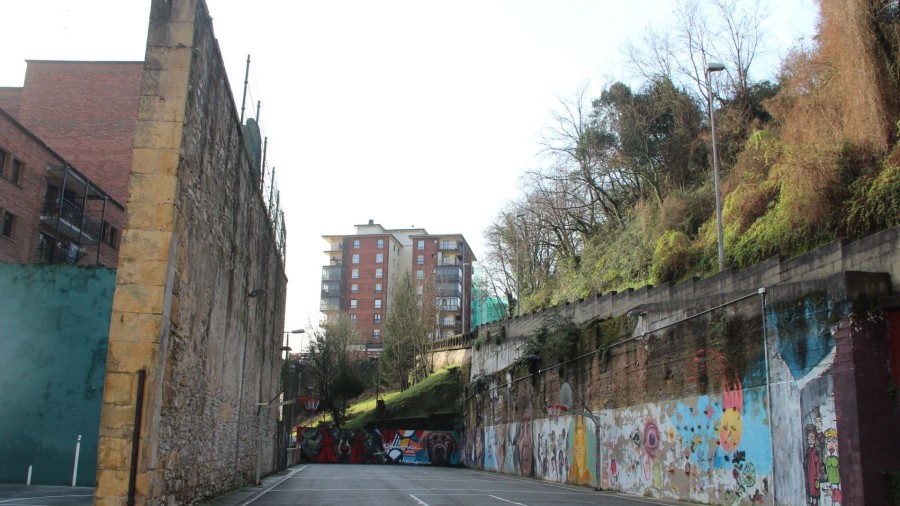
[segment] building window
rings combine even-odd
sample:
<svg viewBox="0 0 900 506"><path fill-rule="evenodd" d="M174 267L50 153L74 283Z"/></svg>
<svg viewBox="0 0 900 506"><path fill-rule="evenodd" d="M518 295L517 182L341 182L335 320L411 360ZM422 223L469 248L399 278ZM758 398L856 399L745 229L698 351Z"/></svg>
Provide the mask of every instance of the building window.
<svg viewBox="0 0 900 506"><path fill-rule="evenodd" d="M360 241L359 239L355 239L354 241L353 239L353 248L357 249L360 248Z"/></svg>
<svg viewBox="0 0 900 506"><path fill-rule="evenodd" d="M23 170L24 164L20 160L13 158L11 165L11 169L7 178L9 180L13 183L18 184L19 182L20 176Z"/></svg>
<svg viewBox="0 0 900 506"><path fill-rule="evenodd" d="M383 290L383 286L381 283L377 283L376 285L375 283L375 292L377 293L381 293Z"/></svg>
<svg viewBox="0 0 900 506"><path fill-rule="evenodd" d="M356 299L351 299L350 302L350 308L353 309L357 309L358 305L358 300Z"/></svg>
<svg viewBox="0 0 900 506"><path fill-rule="evenodd" d="M351 292L353 293L357 293L359 289L359 288L358 284L351 284Z"/></svg>
<svg viewBox="0 0 900 506"><path fill-rule="evenodd" d="M418 255L417 258L417 265L424 265L424 255Z"/></svg>
<svg viewBox="0 0 900 506"><path fill-rule="evenodd" d="M378 340L380 339L380 330L378 329L374 329L372 335L373 339L377 341Z"/></svg>
<svg viewBox="0 0 900 506"><path fill-rule="evenodd" d="M116 248L118 234L118 230L107 222L103 222L102 226L102 230L101 237L102 241L114 249Z"/></svg>
<svg viewBox="0 0 900 506"><path fill-rule="evenodd" d="M377 253L376 256L375 262L378 263L383 263L384 259L384 257L383 253Z"/></svg>
<svg viewBox="0 0 900 506"><path fill-rule="evenodd" d="M375 299L374 306L375 309L381 309L382 307L382 299Z"/></svg>
<svg viewBox="0 0 900 506"><path fill-rule="evenodd" d="M447 256L443 256L442 258L442 262L445 266L446 265L450 264L450 258Z"/></svg>
<svg viewBox="0 0 900 506"><path fill-rule="evenodd" d="M353 254L352 257L352 263L355 264L359 264L360 257L359 254Z"/></svg>
<svg viewBox="0 0 900 506"><path fill-rule="evenodd" d="M351 274L351 278L354 279L358 279L359 277L359 269L352 269Z"/></svg>
<svg viewBox="0 0 900 506"><path fill-rule="evenodd" d="M377 324L380 324L382 315L380 313L376 313L373 318L373 322Z"/></svg>
<svg viewBox="0 0 900 506"><path fill-rule="evenodd" d="M375 278L379 279L383 278L383 269L379 268L375 270Z"/></svg>
<svg viewBox="0 0 900 506"><path fill-rule="evenodd" d="M379 248L383 248L384 246L384 239L378 239L377 242L377 247Z"/></svg>
<svg viewBox="0 0 900 506"><path fill-rule="evenodd" d="M420 269L417 269L416 272L416 279L420 279L418 280L424 279L424 270Z"/></svg>
<svg viewBox="0 0 900 506"><path fill-rule="evenodd" d="M423 240L418 240L417 243L417 249L420 250L424 250L425 248L425 241Z"/></svg>
<svg viewBox="0 0 900 506"><path fill-rule="evenodd" d="M14 229L15 221L16 217L12 214L6 211L2 213L2 221L0 221L0 235L7 238L11 238Z"/></svg>
<svg viewBox="0 0 900 506"><path fill-rule="evenodd" d="M357 320L357 315L355 314L350 314L350 318L351 322L356 322Z"/></svg>
<svg viewBox="0 0 900 506"><path fill-rule="evenodd" d="M0 176L5 177L5 173L6 161L8 157L8 153L0 148Z"/></svg>

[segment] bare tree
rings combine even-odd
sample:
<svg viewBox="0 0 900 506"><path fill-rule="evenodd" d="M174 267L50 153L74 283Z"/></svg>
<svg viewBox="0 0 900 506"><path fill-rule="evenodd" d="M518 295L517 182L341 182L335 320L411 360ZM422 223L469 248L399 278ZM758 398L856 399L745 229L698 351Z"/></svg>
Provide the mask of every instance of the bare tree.
<svg viewBox="0 0 900 506"><path fill-rule="evenodd" d="M364 388L362 380L359 376L357 365L360 358L357 352L361 346L362 338L353 322L345 315L340 315L323 326L322 330L316 332L310 346L310 353L313 375L320 397L320 406L322 410L331 411L335 426L341 426L346 415L349 401L361 394Z"/></svg>

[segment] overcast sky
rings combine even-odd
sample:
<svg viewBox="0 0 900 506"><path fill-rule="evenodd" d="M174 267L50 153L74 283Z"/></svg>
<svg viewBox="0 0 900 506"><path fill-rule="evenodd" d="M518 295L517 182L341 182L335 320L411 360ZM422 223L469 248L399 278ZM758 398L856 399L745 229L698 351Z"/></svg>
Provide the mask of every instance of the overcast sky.
<svg viewBox="0 0 900 506"><path fill-rule="evenodd" d="M484 254L482 231L506 204L519 196L518 178L526 170L538 166L539 137L560 100L586 81L594 91L624 76L621 45L638 39L648 26L661 27L672 17L672 0L458 0L454 2L373 0L316 1L298 0L207 0L234 94L241 94L247 55L251 57L249 108L261 102L260 122L268 143L268 165L276 167L287 224L288 305L285 330L301 328L318 321L321 268L326 262L324 234L353 234L353 226L371 219L387 228L422 227L430 233L463 233L479 258ZM22 86L26 59L139 61L144 57L150 0L30 0L4 3L0 10L0 86ZM769 77L787 48L815 32L816 0L770 1L764 64L758 71Z"/></svg>

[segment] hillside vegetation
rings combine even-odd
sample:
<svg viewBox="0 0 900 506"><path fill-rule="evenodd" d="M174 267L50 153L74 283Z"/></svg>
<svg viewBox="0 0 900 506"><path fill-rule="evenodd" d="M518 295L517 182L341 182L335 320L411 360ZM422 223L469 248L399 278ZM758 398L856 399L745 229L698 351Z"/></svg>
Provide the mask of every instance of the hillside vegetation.
<svg viewBox="0 0 900 506"><path fill-rule="evenodd" d="M485 261L493 291L504 295L513 314L519 298L526 312L599 293L711 275L719 270L709 103L713 104L721 183L725 267L745 268L775 255L792 256L840 237L855 239L899 224L900 216L900 8L894 0L821 0L817 35L813 43L800 44L785 58L775 81L754 81L750 69L764 36L759 30L759 13L743 1L680 1L676 24L670 31L651 34L628 49L643 84L632 86L618 82L606 86L598 97L588 97L585 88L564 104L545 140L546 165L525 174L522 198L508 204L485 231L487 250ZM724 72L705 72L711 62L724 63Z"/></svg>

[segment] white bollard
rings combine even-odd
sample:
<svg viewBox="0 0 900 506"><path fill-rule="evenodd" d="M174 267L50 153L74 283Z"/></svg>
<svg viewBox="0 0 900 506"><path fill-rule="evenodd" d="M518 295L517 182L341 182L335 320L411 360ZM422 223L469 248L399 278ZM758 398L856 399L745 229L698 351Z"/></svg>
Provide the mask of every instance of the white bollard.
<svg viewBox="0 0 900 506"><path fill-rule="evenodd" d="M29 487L31 483L32 471L32 465L29 465L28 468L26 485L29 485Z"/></svg>
<svg viewBox="0 0 900 506"><path fill-rule="evenodd" d="M76 445L73 473L72 480L72 487L76 486L77 473L78 469L78 465L80 449L80 442L83 435L78 435Z"/></svg>

